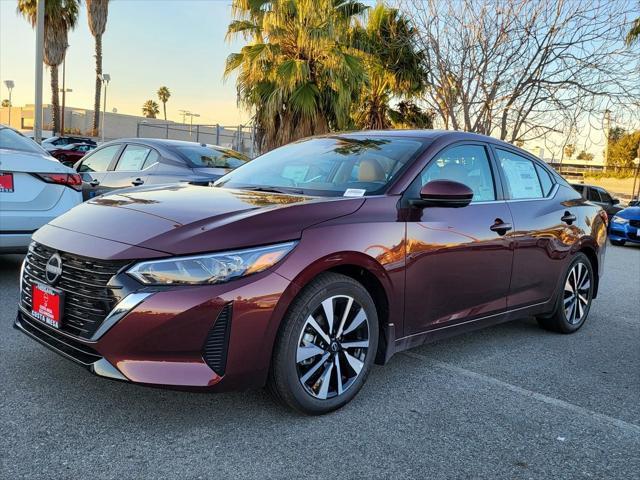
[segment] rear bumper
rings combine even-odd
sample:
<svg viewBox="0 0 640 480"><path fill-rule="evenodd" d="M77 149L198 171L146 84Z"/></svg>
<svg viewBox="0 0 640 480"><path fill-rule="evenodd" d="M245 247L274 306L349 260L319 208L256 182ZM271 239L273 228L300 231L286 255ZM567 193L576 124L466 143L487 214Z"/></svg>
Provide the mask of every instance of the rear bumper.
<svg viewBox="0 0 640 480"><path fill-rule="evenodd" d="M31 241L31 237L34 232L32 231L18 232L4 233L0 231L0 253L24 253L26 252Z"/></svg>

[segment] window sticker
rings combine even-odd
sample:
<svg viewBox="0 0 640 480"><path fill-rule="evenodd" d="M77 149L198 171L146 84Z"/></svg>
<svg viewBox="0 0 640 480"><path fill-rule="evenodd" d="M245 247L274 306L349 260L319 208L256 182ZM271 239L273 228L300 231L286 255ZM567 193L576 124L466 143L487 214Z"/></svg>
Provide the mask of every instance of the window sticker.
<svg viewBox="0 0 640 480"><path fill-rule="evenodd" d="M365 195L366 191L365 189L359 189L349 188L344 192L343 196L346 197L361 197Z"/></svg>

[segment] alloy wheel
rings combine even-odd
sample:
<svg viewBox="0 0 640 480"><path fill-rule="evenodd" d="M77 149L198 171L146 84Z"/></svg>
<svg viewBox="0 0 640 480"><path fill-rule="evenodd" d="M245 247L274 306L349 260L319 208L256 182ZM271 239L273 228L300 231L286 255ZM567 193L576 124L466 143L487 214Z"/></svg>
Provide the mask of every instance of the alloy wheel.
<svg viewBox="0 0 640 480"><path fill-rule="evenodd" d="M568 322L573 325L579 324L585 318L591 299L591 276L588 267L579 261L573 267L569 273L564 288L564 305L565 316Z"/></svg>
<svg viewBox="0 0 640 480"><path fill-rule="evenodd" d="M307 393L316 398L324 400L341 395L352 386L362 371L369 348L369 321L363 307L352 297L345 295L336 295L323 300L306 320L300 335L296 352L296 366L299 380Z"/></svg>

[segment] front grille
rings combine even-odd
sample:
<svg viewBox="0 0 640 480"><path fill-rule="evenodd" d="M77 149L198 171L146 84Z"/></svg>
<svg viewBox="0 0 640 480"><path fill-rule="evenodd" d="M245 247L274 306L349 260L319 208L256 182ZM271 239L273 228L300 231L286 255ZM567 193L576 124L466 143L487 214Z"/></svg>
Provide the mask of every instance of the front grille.
<svg viewBox="0 0 640 480"><path fill-rule="evenodd" d="M640 228L640 220L630 220L629 223L632 226L638 228Z"/></svg>
<svg viewBox="0 0 640 480"><path fill-rule="evenodd" d="M225 373L230 330L231 316L231 304L227 304L221 311L216 320L207 337L203 351L203 357L205 361L214 372L223 377Z"/></svg>
<svg viewBox="0 0 640 480"><path fill-rule="evenodd" d="M109 281L127 262L97 260L79 256L64 252L57 252L62 260L62 275L55 287L65 292L62 318L60 330L75 336L83 338L90 338L116 304L117 300L113 293L114 287L106 287ZM26 259L23 277L21 300L22 305L27 311L31 312L32 302L31 295L33 282L47 284L45 277L45 267L48 260L56 251L35 242L30 246Z"/></svg>
<svg viewBox="0 0 640 480"><path fill-rule="evenodd" d="M630 239L635 240L640 240L640 236L636 233L631 233L631 232L627 234Z"/></svg>

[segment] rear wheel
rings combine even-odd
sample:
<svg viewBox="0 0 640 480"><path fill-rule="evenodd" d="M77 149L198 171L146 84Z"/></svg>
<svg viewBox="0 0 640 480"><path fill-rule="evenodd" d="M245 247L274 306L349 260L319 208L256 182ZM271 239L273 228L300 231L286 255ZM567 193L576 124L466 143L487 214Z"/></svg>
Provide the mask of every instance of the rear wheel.
<svg viewBox="0 0 640 480"><path fill-rule="evenodd" d="M625 245L625 241L614 240L610 240L610 243L615 246L623 246Z"/></svg>
<svg viewBox="0 0 640 480"><path fill-rule="evenodd" d="M346 276L333 273L326 273L319 276L302 291L283 320L274 350L268 387L277 399L286 405L307 414L323 414L342 407L356 395L366 380L375 357L378 339L378 320L375 305L367 290L358 282Z"/></svg>
<svg viewBox="0 0 640 480"><path fill-rule="evenodd" d="M578 252L570 265L565 275L554 313L549 316L537 318L539 325L546 329L563 333L572 333L578 330L584 323L588 315L592 301L594 285L593 268L590 261L586 255Z"/></svg>

